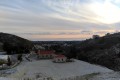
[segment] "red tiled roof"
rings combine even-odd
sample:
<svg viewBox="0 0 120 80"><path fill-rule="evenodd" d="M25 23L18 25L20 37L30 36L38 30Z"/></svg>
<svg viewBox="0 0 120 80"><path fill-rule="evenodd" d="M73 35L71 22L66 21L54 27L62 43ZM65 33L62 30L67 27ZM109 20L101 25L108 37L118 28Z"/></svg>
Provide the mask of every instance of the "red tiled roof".
<svg viewBox="0 0 120 80"><path fill-rule="evenodd" d="M38 51L38 54L54 54L55 51L53 50L42 50Z"/></svg>

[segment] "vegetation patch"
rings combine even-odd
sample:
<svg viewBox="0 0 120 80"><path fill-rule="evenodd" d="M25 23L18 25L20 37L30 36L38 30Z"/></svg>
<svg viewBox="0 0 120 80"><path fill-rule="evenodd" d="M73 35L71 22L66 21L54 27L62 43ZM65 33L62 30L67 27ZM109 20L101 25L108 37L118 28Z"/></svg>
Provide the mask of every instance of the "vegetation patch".
<svg viewBox="0 0 120 80"><path fill-rule="evenodd" d="M6 61L1 59L0 61L0 65L5 64L8 62Z"/></svg>
<svg viewBox="0 0 120 80"><path fill-rule="evenodd" d="M82 76L81 76L80 80L88 80L96 76L97 75L101 74L99 73L91 73L93 74L89 74Z"/></svg>

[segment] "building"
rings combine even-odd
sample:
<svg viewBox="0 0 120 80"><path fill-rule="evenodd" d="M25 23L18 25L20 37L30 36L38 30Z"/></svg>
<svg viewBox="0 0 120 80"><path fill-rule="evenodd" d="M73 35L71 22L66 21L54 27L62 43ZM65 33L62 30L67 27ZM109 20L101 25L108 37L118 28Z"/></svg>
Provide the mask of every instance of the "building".
<svg viewBox="0 0 120 80"><path fill-rule="evenodd" d="M53 62L62 63L67 61L67 58L63 55L57 55L53 58Z"/></svg>
<svg viewBox="0 0 120 80"><path fill-rule="evenodd" d="M7 60L9 55L0 55L0 60L8 61Z"/></svg>
<svg viewBox="0 0 120 80"><path fill-rule="evenodd" d="M109 36L110 34L111 33L106 33L105 36Z"/></svg>
<svg viewBox="0 0 120 80"><path fill-rule="evenodd" d="M54 57L55 53L55 51L53 50L39 50L37 53L39 58L44 59L52 59Z"/></svg>
<svg viewBox="0 0 120 80"><path fill-rule="evenodd" d="M34 48L38 50L45 50L45 48L43 46L39 45L34 45Z"/></svg>
<svg viewBox="0 0 120 80"><path fill-rule="evenodd" d="M93 35L93 39L99 39L101 37L98 35Z"/></svg>

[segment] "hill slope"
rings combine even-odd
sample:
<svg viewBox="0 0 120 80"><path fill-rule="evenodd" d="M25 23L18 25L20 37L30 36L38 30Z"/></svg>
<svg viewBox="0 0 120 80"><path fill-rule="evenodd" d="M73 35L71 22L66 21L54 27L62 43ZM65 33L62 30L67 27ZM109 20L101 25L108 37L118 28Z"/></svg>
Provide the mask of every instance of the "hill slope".
<svg viewBox="0 0 120 80"><path fill-rule="evenodd" d="M28 40L14 35L6 33L0 33L0 43L4 44L2 46L3 50L7 51L9 55L10 54L17 53L21 53L29 51L32 47L32 42Z"/></svg>
<svg viewBox="0 0 120 80"><path fill-rule="evenodd" d="M116 34L112 34L105 36L95 39L89 39L82 42L79 47L80 47L79 49L79 53L77 55L78 59L79 59L93 63L99 64L105 66L114 70L120 70L120 33L114 33Z"/></svg>

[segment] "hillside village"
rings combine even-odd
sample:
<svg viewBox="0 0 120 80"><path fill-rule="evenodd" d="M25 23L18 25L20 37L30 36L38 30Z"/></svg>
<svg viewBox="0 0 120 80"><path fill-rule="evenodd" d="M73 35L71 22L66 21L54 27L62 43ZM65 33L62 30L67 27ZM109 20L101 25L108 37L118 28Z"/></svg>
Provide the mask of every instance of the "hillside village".
<svg viewBox="0 0 120 80"><path fill-rule="evenodd" d="M20 53L17 54L16 51L17 53L16 49L12 49L14 50L10 49L12 50L10 51L11 50L3 51L7 49L5 48L4 50L4 45L3 43L7 44L4 42L6 40L6 37L4 41L4 39L3 37L1 41L2 42L0 48L1 46L0 50L1 49L0 55L2 56L1 61L1 69L4 68L2 69L7 68L11 68L11 66L18 64L22 61L22 60L23 55L28 61L33 61L30 59L34 56L35 56L34 59L39 60L48 59L52 59L52 62L57 63L64 63L69 62L73 62L75 61L71 58L77 58L76 53L77 55L76 51L77 51L75 48L73 44L64 42L57 43L57 42L50 43L48 42L49 43L43 42L41 43L37 42L39 43L34 43L34 46L32 45L31 49L28 50L30 51L26 52L28 53L24 52L21 51ZM5 36L6 35L10 37L11 39L14 36L16 38L14 35L7 34L1 33L1 37L3 35ZM93 35L93 39L97 40L98 39L100 38L99 35ZM105 35L109 36L110 34L108 33ZM4 60L2 59L4 56ZM9 56L9 51L10 53L10 54ZM19 54L21 53L22 52L22 53L23 54ZM12 52L12 56L11 54ZM13 40L14 42L14 39Z"/></svg>
<svg viewBox="0 0 120 80"><path fill-rule="evenodd" d="M10 69L15 67L20 64L23 60L27 60L27 61L31 62L35 60L37 61L38 60L51 60L51 62L56 63L62 63L73 62L75 61L71 58L67 58L63 53L56 52L56 51L52 49L48 49L48 47L46 48L40 45L34 45L32 49L30 49L32 50L28 52L30 53L16 54L8 55L7 52L3 51L0 52L0 56L1 62L0 68L1 70ZM47 46L51 46L49 45L44 45Z"/></svg>
<svg viewBox="0 0 120 80"><path fill-rule="evenodd" d="M34 55L34 60L43 60L44 58L44 60L48 59L52 59L53 62L60 63L64 63L69 61L70 63L70 60L66 59L68 58L61 54L55 54L55 51L51 50L38 50L36 54L35 51L31 51L31 53L29 54L21 54L23 55L20 54L8 55L4 52L0 52L3 53L5 53L0 55L1 57L1 64L0 69L4 69L7 68L5 69L12 68L10 67L17 65L15 64L19 64L22 60L24 56L26 60L31 61L32 61ZM3 60L3 64L2 62Z"/></svg>
<svg viewBox="0 0 120 80"><path fill-rule="evenodd" d="M57 58L57 62L54 62L52 61L55 59L51 59L47 57L38 58L37 57L36 55L32 54L24 57L23 55L23 59L22 62L18 65L9 69L4 70L0 71L1 75L0 80L5 80L3 79L8 80L79 80L79 79L81 80L83 78L87 78L83 76L87 74L93 74L94 76L94 72L96 74L108 72L106 73L111 73L114 71L112 70L98 66L94 65L81 61L74 59L73 58L74 62L63 62L63 59L62 62L58 60L58 59L62 60L59 58ZM35 59L37 58L37 60ZM56 61L56 59L54 60Z"/></svg>
<svg viewBox="0 0 120 80"><path fill-rule="evenodd" d="M1 70L0 74L1 76L0 80L17 80L23 78L21 79L28 80L71 80L77 80L81 78L81 76L82 76L86 74L95 73L102 72L100 73L107 72L112 72L112 70L111 70L97 66L93 66L87 63L81 62L72 58L68 58L61 52L57 52L54 50L49 48L49 49L39 45L35 45L34 48L34 50L31 50L29 54L19 54L7 55L6 56L7 52L1 52L1 55L3 55L6 62L3 64L2 64L0 68ZM90 66L91 70L90 71L87 67L84 66L87 65ZM76 69L79 65L80 69ZM85 72L83 71L87 69L87 71ZM80 67L81 63L83 65ZM68 46L70 45L65 45ZM93 69L94 67L94 70L92 70ZM53 71L50 70L52 69ZM26 66L28 67L25 67Z"/></svg>
<svg viewBox="0 0 120 80"><path fill-rule="evenodd" d="M110 76L113 76L109 74L114 74L114 71L112 70L116 70L115 71L120 69L119 67L120 59L119 60L120 52L119 37L119 33L111 34L107 33L105 36L101 37L98 35L93 35L93 37L84 41L60 41L38 41L32 42L31 48L29 44L29 47L20 47L18 46L21 49L19 50L13 48L17 45L13 46L14 45L12 44L8 45L10 46L12 45L11 51L6 48L2 47L4 44L3 45L1 41L0 52L0 71L1 77L8 77L10 80L10 78L13 80L15 77L15 80L19 78L19 79L23 78L26 80L30 79L33 80L37 79L40 80L78 80L82 78L85 78L84 75L92 74L94 75L101 76L101 73L106 73ZM107 67L107 68L102 67L94 65L92 64L94 63L95 64L101 65ZM95 66L96 68L92 67ZM22 49L24 50L22 51L21 52ZM86 62L84 62L82 61L86 61ZM89 69L90 67L91 69L91 70ZM53 71L50 70L53 69ZM107 44L110 43L112 44ZM89 63L86 63L87 62L89 62Z"/></svg>
<svg viewBox="0 0 120 80"><path fill-rule="evenodd" d="M41 61L39 62L46 60L50 61L55 64L58 63L62 63L73 62L73 60L71 59L66 59L68 58L64 55L60 54L55 54L57 53L53 50L45 50L45 48L44 48L40 46L39 45L39 50L37 47L37 50L34 50L30 51L29 55L28 53L26 54L19 54L7 55L7 52L1 52L0 57L1 55L1 60L5 61L2 63L1 62L0 69L0 70L5 71L3 74L0 75L6 76L6 72L7 72L7 76L9 74L10 76L10 74L14 74L14 71L10 71L9 73L7 71L9 71L9 69L13 69L20 66L22 63L30 62L33 63L37 61ZM41 79L44 80L53 80L52 78L45 75L41 73L42 74L38 74L42 76ZM30 78L28 77L27 79L25 78L27 80ZM37 46L38 48L38 45ZM39 76L38 77L39 79Z"/></svg>

